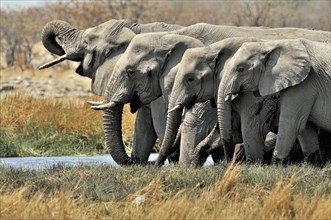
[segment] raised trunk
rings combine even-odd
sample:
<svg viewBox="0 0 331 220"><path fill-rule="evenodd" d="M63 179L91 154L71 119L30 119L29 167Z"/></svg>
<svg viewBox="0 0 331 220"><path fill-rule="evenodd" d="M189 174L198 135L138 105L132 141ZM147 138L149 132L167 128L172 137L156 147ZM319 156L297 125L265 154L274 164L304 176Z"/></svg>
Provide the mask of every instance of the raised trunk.
<svg viewBox="0 0 331 220"><path fill-rule="evenodd" d="M223 143L224 153L225 158L228 162L233 157L234 149L234 145L232 137L232 126L231 119L232 121L231 108L231 102L225 102L225 99L222 84L218 92L217 103L217 110L218 120L222 145Z"/></svg>
<svg viewBox="0 0 331 220"><path fill-rule="evenodd" d="M177 149L173 147L174 142L180 126L182 117L183 107L182 107L168 113L166 127L166 129L164 137L159 154L157 160L155 164L156 167L160 167L171 153L172 153Z"/></svg>
<svg viewBox="0 0 331 220"><path fill-rule="evenodd" d="M66 54L68 59L76 61L81 61L83 58L83 54L81 50L82 46L80 41L81 33L83 31L78 31L74 28L67 22L58 20L55 20L50 22L45 25L42 31L42 42L46 49L52 53L56 54L60 56Z"/></svg>
<svg viewBox="0 0 331 220"><path fill-rule="evenodd" d="M110 109L105 110L103 116L103 123L105 135L105 138L106 144L110 154L115 161L117 163L121 165L128 165L133 164L133 160L126 154L122 138L122 127L121 129L122 118L123 104L117 104L116 106Z"/></svg>

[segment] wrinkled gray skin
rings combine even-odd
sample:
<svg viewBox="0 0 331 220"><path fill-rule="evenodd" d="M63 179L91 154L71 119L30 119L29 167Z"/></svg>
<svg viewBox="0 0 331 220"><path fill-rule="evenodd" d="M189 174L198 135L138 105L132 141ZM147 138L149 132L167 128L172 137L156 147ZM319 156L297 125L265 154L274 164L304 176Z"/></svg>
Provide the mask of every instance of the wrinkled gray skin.
<svg viewBox="0 0 331 220"><path fill-rule="evenodd" d="M329 32L306 30L307 29L289 28L279 28L275 29L263 28L243 28L239 27L223 26L218 26L201 23L194 25L175 31L171 32L171 33L184 35L193 37L198 39L206 45L210 44L223 39L231 37L241 37L260 36L262 37L267 36L270 38L279 38L285 35L289 37L322 38L326 41L330 39L331 36ZM157 166L161 165L171 151L172 146L174 142L175 136L176 127L180 124L181 115L182 113L181 109L177 109L168 114L168 118L175 118L176 123L170 124L169 125L162 144L161 150L158 157L156 164ZM118 84L112 83L109 88L108 98L107 98L106 102L111 102L116 103L116 100L112 100L112 97L116 92L118 88ZM130 102L139 107L140 104L135 101L131 102L133 97L132 91L131 89L131 94L127 94L123 97L126 102L132 99ZM117 108L116 113L120 118L120 110L118 110L118 105L114 106L116 107L111 108L112 111ZM119 128L110 127L109 129L118 131ZM116 112L108 112L110 115Z"/></svg>
<svg viewBox="0 0 331 220"><path fill-rule="evenodd" d="M301 37L305 37L305 38L323 41L329 41L331 36L329 32L317 31L313 31L305 29L291 28L279 28L273 29L265 28L267 29L251 28L221 27L210 26L206 25L205 28L197 28L200 24L194 25L199 31L193 31L193 36L201 40L207 45L212 42L212 38L217 41L230 37L259 37L267 39L290 38ZM221 136L227 137L225 140L229 140L232 139L231 124L228 119L226 126L220 128ZM199 98L195 96L197 95L201 97L205 94L209 93L209 95L204 97L201 101L209 99L213 97L212 95L213 85L207 85L199 94L193 95L193 98ZM224 144L224 138L222 142L224 146L225 157L229 160L233 154L233 140ZM224 112L226 112L227 116L222 118L231 119L231 104L224 105L226 109ZM205 82L211 76L207 74L205 77L203 74L198 77L202 77ZM214 66L213 60L209 60L210 63L209 72ZM187 105L191 97L188 100L184 101L183 105ZM180 29L177 33L186 30L184 29ZM214 81L215 83L219 83L219 79ZM168 146L162 145L162 148ZM200 39L204 37L204 40ZM208 66L207 68L206 68L208 73ZM166 131L166 137L167 135L167 129ZM190 27L186 28L189 29ZM215 98L215 92L214 95Z"/></svg>
<svg viewBox="0 0 331 220"><path fill-rule="evenodd" d="M275 149L273 153L274 161L283 161L288 155L295 140L298 136L306 139L313 144L301 145L303 151L306 155L319 153L319 149L315 147L318 142L317 134L309 138L310 134L317 133L317 126L329 132L331 131L331 59L331 51L330 42L326 43L316 42L303 39L295 39L293 40L282 40L263 42L256 42L244 43L229 62L225 69L223 81L225 86L223 93L226 100L231 100L235 99L235 94L239 94L254 91L258 91L261 96L268 96L273 94L280 93L280 105L279 128Z"/></svg>
<svg viewBox="0 0 331 220"><path fill-rule="evenodd" d="M78 61L80 64L76 71L80 75L92 78L91 85L92 90L95 94L103 96L105 92L106 85L117 61L124 52L132 38L138 33L156 32L180 29L180 25L169 25L161 22L157 22L148 24L138 24L125 20L111 20L95 27L84 30L77 30L66 22L55 20L45 25L42 32L42 41L46 49L55 54L61 57L44 65L42 68L46 68L55 65L64 60ZM164 117L166 106L164 106L161 98L150 105L143 106L137 113L135 124L134 141L133 145L132 158L138 163L147 161L151 150L155 143L157 136L163 136L164 125L162 123ZM127 164L133 162L125 154L116 148L109 147L110 153L118 164ZM118 140L114 139L114 143L122 143L122 139Z"/></svg>
<svg viewBox="0 0 331 220"><path fill-rule="evenodd" d="M147 104L162 96L167 107L168 105L168 96L172 88L175 75L180 61L183 54L187 48L204 46L201 42L194 38L182 35L158 33L138 34L131 42L129 46L117 63L113 74L108 85L106 99L107 103L111 102L116 104L115 108L119 105L131 102L131 109L133 112L142 105ZM196 145L204 138L208 135L216 118L216 109L212 109L210 103L203 103L186 112L183 120L180 146L192 145ZM182 164L186 160L180 157L178 161ZM103 108L103 105L92 107L98 109ZM113 85L117 85L116 90L112 92ZM206 116L211 114L214 116L213 119ZM177 132L173 135L177 136ZM179 121L178 128L181 121Z"/></svg>
<svg viewBox="0 0 331 220"><path fill-rule="evenodd" d="M170 104L172 106L186 106L192 103L193 98L197 102L201 102L212 99L217 100L217 93L223 74L224 67L233 55L244 42L249 42L260 41L255 38L228 38L205 47L188 49L184 54L178 72L176 76L172 93L175 94L172 98ZM233 144L244 142L246 158L251 161L259 162L263 162L264 158L264 153L271 150L270 146L264 146L265 138L268 132L275 129L273 121L276 120L278 105L278 97L270 97L266 98L256 97L251 93L247 93L232 103L232 118L228 118L230 125L231 123ZM196 149L192 146L190 147L191 155L195 158L199 157L202 146L208 146L212 149L222 146L219 142L219 146L215 146L208 144L199 145ZM217 133L212 136L220 136L217 128ZM239 121L240 126L234 123ZM242 137L238 136L242 132Z"/></svg>

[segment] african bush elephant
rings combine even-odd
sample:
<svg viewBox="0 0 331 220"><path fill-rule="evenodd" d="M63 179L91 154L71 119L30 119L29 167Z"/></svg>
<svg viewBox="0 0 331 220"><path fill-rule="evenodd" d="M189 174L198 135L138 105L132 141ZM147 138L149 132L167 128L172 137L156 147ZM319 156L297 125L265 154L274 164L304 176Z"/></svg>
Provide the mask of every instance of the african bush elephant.
<svg viewBox="0 0 331 220"><path fill-rule="evenodd" d="M167 107L168 105L168 94L170 94L179 63L183 54L187 48L204 46L200 41L194 38L182 35L158 33L149 33L147 34L140 34L133 38L129 46L123 55L118 61L113 74L110 79L106 93L106 104L91 106L95 109L106 109L115 106L121 106L126 103L131 103L131 111L134 112L143 105L148 104L162 96ZM184 118L182 128L182 133L180 145L197 145L201 140L207 136L208 132L212 129L211 122L215 122L216 118L216 110L212 109L210 105L204 103L187 112ZM112 136L106 138L108 141L113 140ZM199 131L198 134L193 134L193 129L195 132ZM105 132L111 128L105 127ZM164 121L166 121L166 114L164 114ZM114 118L121 118L120 114ZM179 162L184 161L180 157ZM213 118L208 116L213 114ZM117 85L116 89L113 85Z"/></svg>
<svg viewBox="0 0 331 220"><path fill-rule="evenodd" d="M199 24L193 25L179 30L170 32L170 33L190 36L198 39L207 45L226 38L239 36L243 37L256 36L266 36L273 39L283 37L286 33L286 37L290 38L297 37L303 37L328 41L331 36L329 32L306 30L308 29L288 28L278 28L274 29L264 28L253 28L210 25L210 24L201 23ZM111 103L107 106L111 109L107 111L107 115L113 117L111 118L117 122L112 124L118 127L112 126L107 135L115 137L114 136L118 135L121 137L119 122L113 116L115 114L120 115L120 109L116 107L117 103L112 101L111 98L119 86L113 82L109 89L108 97L105 101ZM173 144L176 134L172 133L166 133L157 161L157 164L161 164L166 158ZM168 117L171 117L175 115L180 121L181 110L173 111ZM120 146L119 144L122 140L118 140L115 145ZM120 151L123 156L125 153L123 149ZM127 99L134 97L133 95L129 95ZM169 130L173 131L178 129L173 128ZM136 95L134 100L138 100L137 95ZM117 149L121 149L121 147L116 147ZM115 82L116 78L112 81ZM118 72L119 75L122 74ZM138 101L138 106L140 105Z"/></svg>
<svg viewBox="0 0 331 220"><path fill-rule="evenodd" d="M317 126L329 132L331 131L331 55L331 49L330 42L326 43L312 41L304 39L292 39L290 40L279 40L264 42L254 42L244 43L229 62L225 68L223 79L225 100L232 100L243 92L254 92L258 91L261 96L267 96L280 93L280 105L279 128L275 149L273 153L274 161L283 161L288 155L295 140L298 136L302 138L309 139L312 143L318 143L317 135L311 136L307 135L307 124L309 133L317 134ZM305 154L319 154L319 148L314 144L309 145L301 145L302 149Z"/></svg>
<svg viewBox="0 0 331 220"><path fill-rule="evenodd" d="M217 100L217 93L223 74L224 67L233 55L244 42L255 42L261 40L254 38L229 38L204 47L188 49L184 54L177 74L175 80L170 101L170 105L176 108L189 105L193 102L201 102L212 99ZM252 93L249 93L232 103L231 117L224 120L229 120L229 126L232 131L231 134L234 140L232 145L244 142L246 157L249 161L264 162L264 153L271 151L270 146L264 146L265 138L268 132L275 130L273 121L277 118L278 97L274 96L265 98L255 97ZM192 157L198 158L200 150L198 145L196 150L191 146ZM209 144L205 144L205 146L216 147L222 146L213 146ZM240 121L240 126L233 123ZM220 136L218 129L217 132L216 136ZM238 133L241 133L242 137L238 137ZM232 151L229 156L233 155Z"/></svg>
<svg viewBox="0 0 331 220"><path fill-rule="evenodd" d="M52 53L59 55L60 57L40 67L47 68L65 60L77 61L81 63L76 70L76 73L88 77L92 79L91 84L92 91L97 95L103 96L105 91L106 85L117 61L124 52L132 38L137 34L151 32L169 31L182 28L182 26L176 25L171 25L160 22L145 24L137 24L133 22L125 20L111 20L92 28L84 30L77 30L65 21L54 20L45 25L42 32L42 41L46 49ZM148 105L144 106L138 110L135 125L132 155L133 160L139 163L147 161L151 150L155 143L157 136L163 136L162 131L163 124L161 122L166 106L163 106L163 100L155 100L156 103L151 107ZM127 164L130 159L126 156L117 156L114 152L114 148L109 148L110 153L118 164Z"/></svg>
<svg viewBox="0 0 331 220"><path fill-rule="evenodd" d="M173 102L170 100L170 104L175 107L191 105L195 101L203 101L211 99L217 100L217 92L222 76L221 72L225 64L242 43L246 41L259 41L258 39L248 38L235 38L231 40L226 40L210 45L205 48L195 48L187 50L185 53L175 80ZM240 111L242 115L246 115L246 118L254 118L254 122L258 121L260 123L255 123L255 129L252 129L250 120L246 120L242 121L241 129L243 134L246 154L248 159L254 161L263 161L264 152L269 151L270 147L265 148L264 139L269 130L274 130L275 127L271 119L275 117L277 107L277 103L276 99L269 98L255 98L252 96L246 96L250 97L250 101L242 99L233 106L236 112ZM229 134L231 142L223 144L225 148L225 155L228 160L233 154L233 145L241 139L236 138L233 142L231 124L231 107L227 109L227 117L221 117L222 123L227 119L226 126L221 127L221 131L228 130L227 134ZM262 104L267 101L270 105L265 105L264 111L258 112L266 114L258 117L252 115L248 116L247 113L252 110L253 106L258 107L258 102ZM269 35L265 34L263 38L274 38L273 34ZM315 39L326 40L325 36L316 37ZM328 32L322 34L328 36Z"/></svg>

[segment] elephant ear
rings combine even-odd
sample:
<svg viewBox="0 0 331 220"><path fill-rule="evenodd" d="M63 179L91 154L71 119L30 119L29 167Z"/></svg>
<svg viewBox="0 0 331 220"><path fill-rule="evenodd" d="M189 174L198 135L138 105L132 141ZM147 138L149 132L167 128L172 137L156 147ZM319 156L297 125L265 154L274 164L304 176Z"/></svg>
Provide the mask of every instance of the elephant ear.
<svg viewBox="0 0 331 220"><path fill-rule="evenodd" d="M136 36L136 34L128 28L124 27L117 31L113 31L109 33L108 37L113 39L112 41L116 42L117 47L114 47L114 50L111 51L111 55L105 60L105 62L100 65L93 76L92 75L91 88L92 90L96 95L103 96L105 95L107 84L115 66L118 60L123 53L125 51L121 52L122 49L126 49L134 36Z"/></svg>
<svg viewBox="0 0 331 220"><path fill-rule="evenodd" d="M213 69L214 73L215 74L219 74L219 71L223 70L225 64L229 57L231 57L233 55L234 51L230 49L226 48L223 48L217 52L213 59L212 64Z"/></svg>
<svg viewBox="0 0 331 220"><path fill-rule="evenodd" d="M176 65L180 62L185 51L189 48L200 47L204 46L200 40L187 36L180 35L174 34L169 34L167 35L166 35L162 38L163 42L163 46L160 54L164 54L160 56L163 57L164 61L164 65L162 69L164 70L167 66L172 66L172 67Z"/></svg>
<svg viewBox="0 0 331 220"><path fill-rule="evenodd" d="M289 87L294 86L300 83L305 80L308 75L310 71L311 67L309 60L309 55L306 48L300 40L284 40L280 41L261 43L262 47L262 51L261 58L265 65L265 69L261 76L259 83L259 91L262 96L270 95L281 91Z"/></svg>

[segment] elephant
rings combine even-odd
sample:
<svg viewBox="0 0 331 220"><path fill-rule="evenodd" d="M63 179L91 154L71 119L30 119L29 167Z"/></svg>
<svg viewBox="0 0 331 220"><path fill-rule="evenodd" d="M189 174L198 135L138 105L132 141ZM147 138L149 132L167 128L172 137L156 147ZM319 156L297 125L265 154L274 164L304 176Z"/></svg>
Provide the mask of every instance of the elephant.
<svg viewBox="0 0 331 220"><path fill-rule="evenodd" d="M91 108L102 110L106 110L114 105L119 106L130 102L131 111L134 112L143 105L151 103L153 106L153 101L162 96L166 106L168 106L168 99L177 70L183 54L187 48L203 46L202 42L194 38L184 35L157 33L147 33L138 35L133 38L129 46L123 55L118 61L113 74L109 81L105 97L112 101L105 104L95 105ZM212 129L211 122L215 122L216 118L216 109L211 107L211 103L202 103L194 108L186 112L183 121L181 131L181 139L180 146L197 145L201 140L207 136L209 131ZM183 164L187 163L186 158L183 158L181 152L178 163ZM220 158L216 154L221 152L216 149L217 153L213 152L215 161ZM118 85L113 94L108 88L112 88L113 85ZM106 137L110 141L114 139L110 137ZM166 112L163 119L166 121ZM105 127L106 133L109 128ZM213 114L213 118L208 116ZM119 115L114 118L121 117Z"/></svg>
<svg viewBox="0 0 331 220"><path fill-rule="evenodd" d="M194 101L201 102L212 99L217 100L217 92L222 78L223 68L242 43L252 41L261 41L256 38L228 38L205 47L188 49L184 54L177 74L172 92L175 94L169 104L175 106L174 109L189 105ZM277 126L275 121L278 107L278 97L256 97L252 94L236 100L232 105L232 109L240 115L242 119L240 128L237 125L237 129L241 129L245 148L245 152L248 160L253 161L265 161L264 153L271 150L270 146L265 146L264 141L265 137L270 130L275 131ZM232 142L223 145L228 147L225 151L226 158L230 160L233 153L233 145L242 141L240 138L231 138ZM233 110L228 112L232 112L230 116L221 118L223 128L224 120L228 121L226 128L232 131L227 132L233 136L233 126L230 122L233 115ZM201 146L197 146L195 152L199 152ZM206 146L215 147L209 144Z"/></svg>
<svg viewBox="0 0 331 220"><path fill-rule="evenodd" d="M231 37L244 37L257 36L275 39L279 38L285 35L289 38L302 37L324 41L329 41L331 36L329 32L320 31L295 28L277 28L273 29L269 28L262 28L252 27L254 28L244 27L220 26L202 23L197 24L177 30L165 33L163 34L176 34L190 36L200 40L205 46L223 39ZM103 107L108 109L107 112L107 117L105 121L106 124L110 117L114 118L114 114L120 117L121 111L117 104L121 105L125 102L130 101L130 102L134 108L138 108L142 105L139 101L139 96L131 89L127 89L128 94L123 95L123 100L112 100L113 96L120 87L124 92L123 87L118 85L123 84L127 84L127 82L119 80L123 78L119 75L123 74L119 71L113 71L114 78L110 79L113 83L108 84L108 92L107 97L104 102ZM169 133L165 133L164 138L159 155L157 160L156 165L162 164L167 157L174 142L177 133L171 131L176 131L180 123L179 121L177 124L168 125L173 127L168 129ZM118 134L121 138L120 123L116 121L108 131L107 135L114 137ZM123 147L122 149L123 144L119 144L123 141L119 140L114 143L113 148L120 149L121 155L125 154ZM168 112L168 117L175 117L180 120L182 110L178 109L170 114ZM146 68L146 74L148 77L148 72L153 68ZM124 75L128 75L127 73L123 73ZM111 119L113 120L119 120L121 119ZM132 89L135 86L131 86ZM118 127L116 129L114 125Z"/></svg>
<svg viewBox="0 0 331 220"><path fill-rule="evenodd" d="M176 75L174 85L171 94L170 105L176 109L182 106L187 106L194 102L203 102L207 100L217 100L217 93L222 77L224 67L239 47L245 42L255 42L260 40L256 38L242 38L228 38L205 47L187 49L183 57L177 74ZM237 144L244 142L246 158L251 161L260 162L264 162L264 153L271 150L270 146L264 146L265 138L269 131L273 131L276 129L273 122L276 119L278 106L278 97L274 96L265 98L255 97L252 93L248 93L244 96L232 103L232 117L225 119L231 121L232 135L234 140L232 144ZM194 158L200 155L200 148L204 146L208 146L212 148L222 147L219 140L219 145L215 146L208 144L199 145L196 149L190 149ZM228 160L233 154L233 152L223 152L229 155ZM220 136L218 128L215 128L218 132L212 136ZM240 125L234 123L239 121Z"/></svg>
<svg viewBox="0 0 331 220"><path fill-rule="evenodd" d="M47 68L57 64L65 60L78 61L80 63L76 71L79 75L91 78L91 90L97 95L104 96L106 85L117 61L127 48L131 40L136 34L152 32L159 32L176 30L182 28L180 25L166 24L162 22L157 22L146 24L139 24L126 20L110 20L95 27L82 30L77 30L65 21L55 20L46 24L42 31L42 42L46 49L52 53L60 56L60 57L41 66L40 69ZM146 105L138 110L135 123L132 156L132 161L127 157L119 157L114 152L114 148L109 148L110 153L117 163L122 164L126 164L130 161L136 163L142 163L146 162L158 136L163 136L162 131L163 124L161 122L166 106L163 106L163 101L161 98L151 105Z"/></svg>
<svg viewBox="0 0 331 220"><path fill-rule="evenodd" d="M320 151L318 145L317 129L320 128L327 132L331 131L331 49L330 42L318 42L300 38L295 39L277 40L262 42L248 42L243 44L237 51L228 63L225 68L223 77L224 87L222 98L227 102L232 101L243 94L249 92L255 92L262 96L269 96L275 94L280 94L280 110L277 140L275 148L273 152L273 161L277 163L282 163L287 157L296 138L298 137L309 141L313 144L301 145L303 151L305 155L318 156Z"/></svg>

